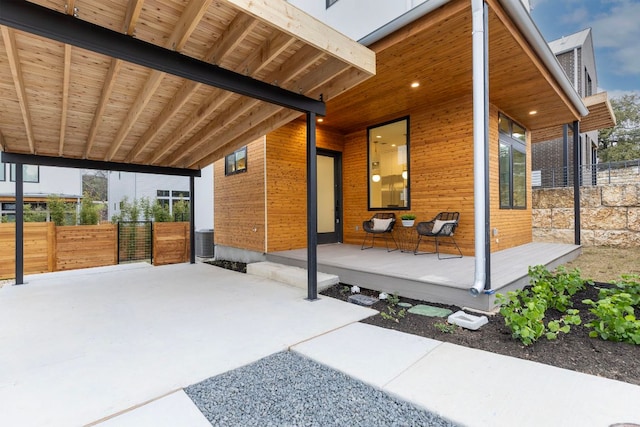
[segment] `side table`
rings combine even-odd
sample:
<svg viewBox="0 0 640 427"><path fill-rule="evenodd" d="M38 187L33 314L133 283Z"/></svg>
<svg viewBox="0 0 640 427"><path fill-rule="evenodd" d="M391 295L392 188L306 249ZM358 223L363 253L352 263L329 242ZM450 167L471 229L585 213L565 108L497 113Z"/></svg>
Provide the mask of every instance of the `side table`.
<svg viewBox="0 0 640 427"><path fill-rule="evenodd" d="M415 226L407 227L400 225L401 226L394 227L393 231L400 249L404 253L409 252L413 253L417 242L417 232Z"/></svg>

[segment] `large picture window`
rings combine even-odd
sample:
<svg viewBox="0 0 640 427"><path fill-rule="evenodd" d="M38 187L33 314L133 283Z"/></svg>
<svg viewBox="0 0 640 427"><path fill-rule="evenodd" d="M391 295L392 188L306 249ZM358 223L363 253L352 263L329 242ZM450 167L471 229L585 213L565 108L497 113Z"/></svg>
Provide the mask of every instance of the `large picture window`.
<svg viewBox="0 0 640 427"><path fill-rule="evenodd" d="M409 141L409 116L397 120L368 128L368 183L369 195L368 206L370 210L383 209L394 209L401 210L410 208L410 200Z"/></svg>
<svg viewBox="0 0 640 427"><path fill-rule="evenodd" d="M526 209L526 129L500 113L499 120L499 188L500 208L505 209Z"/></svg>
<svg viewBox="0 0 640 427"><path fill-rule="evenodd" d="M23 182L38 183L39 181L39 165L23 165ZM15 182L16 176L16 165L11 163L11 168L10 177L11 181Z"/></svg>

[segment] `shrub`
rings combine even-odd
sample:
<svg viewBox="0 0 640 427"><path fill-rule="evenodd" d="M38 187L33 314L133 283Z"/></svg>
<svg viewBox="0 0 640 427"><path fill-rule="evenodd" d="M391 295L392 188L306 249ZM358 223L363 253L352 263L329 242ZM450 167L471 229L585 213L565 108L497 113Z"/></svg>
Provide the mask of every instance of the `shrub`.
<svg viewBox="0 0 640 427"><path fill-rule="evenodd" d="M595 319L584 326L595 329L588 334L592 337L600 337L605 340L620 342L625 342L640 345L640 320L635 318L633 303L634 299L631 294L624 292L618 292L602 298L595 302L589 299L582 302L592 307L589 311L595 315Z"/></svg>
<svg viewBox="0 0 640 427"><path fill-rule="evenodd" d="M98 225L100 217L100 212L102 209L102 205L95 205L93 198L88 194L90 193L85 193L83 198L81 204L79 219L79 223L82 225Z"/></svg>

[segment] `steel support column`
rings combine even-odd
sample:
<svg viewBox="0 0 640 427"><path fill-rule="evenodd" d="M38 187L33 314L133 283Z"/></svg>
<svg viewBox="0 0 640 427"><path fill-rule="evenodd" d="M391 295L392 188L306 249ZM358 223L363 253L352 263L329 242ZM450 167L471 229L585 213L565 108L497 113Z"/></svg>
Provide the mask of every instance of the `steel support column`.
<svg viewBox="0 0 640 427"><path fill-rule="evenodd" d="M576 246L581 244L580 196L580 178L579 174L580 144L580 130L578 121L574 121L572 126L573 138L573 147L574 151L573 156L573 178L574 200L574 219L575 241Z"/></svg>
<svg viewBox="0 0 640 427"><path fill-rule="evenodd" d="M189 228L190 242L190 263L193 264L196 262L195 247L195 177L190 175L190 205L189 209L190 213L190 224Z"/></svg>
<svg viewBox="0 0 640 427"><path fill-rule="evenodd" d="M15 277L16 285L24 284L24 202L23 169L23 163L15 163L15 191L16 197L15 201L16 205L15 230Z"/></svg>
<svg viewBox="0 0 640 427"><path fill-rule="evenodd" d="M307 299L312 301L317 299L317 166L316 143L316 114L308 111L307 116L307 260L308 282L308 294Z"/></svg>
<svg viewBox="0 0 640 427"><path fill-rule="evenodd" d="M568 186L569 162L569 148L568 150L569 144L568 131L569 127L567 123L563 127L563 176L562 180L563 184L563 188Z"/></svg>

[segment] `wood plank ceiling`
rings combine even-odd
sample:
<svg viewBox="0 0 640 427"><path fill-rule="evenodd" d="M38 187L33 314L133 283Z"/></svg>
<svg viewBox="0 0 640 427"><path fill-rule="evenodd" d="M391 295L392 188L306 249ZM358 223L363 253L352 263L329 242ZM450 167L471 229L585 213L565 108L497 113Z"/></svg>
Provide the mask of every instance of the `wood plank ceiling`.
<svg viewBox="0 0 640 427"><path fill-rule="evenodd" d="M0 150L15 153L196 169L202 168L235 149L300 116L300 112L247 97L1 25L0 47ZM372 52L305 14L282 0L67 0L67 4L51 0L38 0L33 3L186 55L314 99L331 99L375 74L375 56Z"/></svg>

